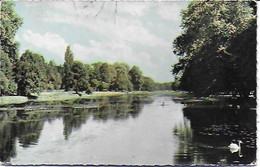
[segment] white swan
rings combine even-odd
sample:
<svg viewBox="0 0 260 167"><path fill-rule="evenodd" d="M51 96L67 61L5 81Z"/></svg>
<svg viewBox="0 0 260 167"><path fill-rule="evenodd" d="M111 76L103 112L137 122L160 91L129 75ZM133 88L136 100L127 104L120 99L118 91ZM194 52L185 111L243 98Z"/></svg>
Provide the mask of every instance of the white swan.
<svg viewBox="0 0 260 167"><path fill-rule="evenodd" d="M239 140L238 143L238 145L234 143L232 143L228 146L230 149L231 153L237 152L237 151L241 150L241 145L239 144L243 143L243 142Z"/></svg>

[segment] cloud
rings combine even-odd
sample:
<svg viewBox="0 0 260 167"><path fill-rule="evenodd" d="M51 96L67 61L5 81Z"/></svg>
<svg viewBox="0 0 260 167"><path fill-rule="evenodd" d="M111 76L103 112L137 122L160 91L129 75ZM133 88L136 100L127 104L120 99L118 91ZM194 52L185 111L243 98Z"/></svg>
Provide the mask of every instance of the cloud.
<svg viewBox="0 0 260 167"><path fill-rule="evenodd" d="M182 8L178 3L172 3L168 2L163 5L158 6L158 14L159 14L161 18L166 19L164 20L175 21L180 22L180 12Z"/></svg>
<svg viewBox="0 0 260 167"><path fill-rule="evenodd" d="M27 42L39 48L44 49L59 56L63 59L66 48L68 44L67 43L62 37L57 34L49 33L51 32L46 32L45 34L35 33L30 30L26 30L23 34L23 39Z"/></svg>
<svg viewBox="0 0 260 167"><path fill-rule="evenodd" d="M58 15L56 15L51 18L48 19L49 22L61 23L65 23L79 27L80 26L86 28L95 33L103 38L110 39L115 39L133 43L139 45L137 44L153 47L158 47L165 46L166 42L161 38L157 36L152 32L144 26L144 25L141 21L137 20L133 20L126 17L118 16L117 19L117 24L114 24L113 20L109 21L105 19L101 19L89 18L87 19L83 16L76 17L70 16Z"/></svg>
<svg viewBox="0 0 260 167"><path fill-rule="evenodd" d="M72 49L74 54L75 59L82 60L82 61L92 63L98 61L106 61L111 62L111 63L120 61L129 63L130 64L137 64L142 60L147 58L147 56L141 56L141 54L139 59L137 59L138 54L134 52L132 48L126 45L124 42L120 41L116 41L116 40L108 42L100 42L92 40L89 41L90 45L87 46L76 43L72 45Z"/></svg>
<svg viewBox="0 0 260 167"><path fill-rule="evenodd" d="M114 14L115 10L120 14L125 14L133 16L144 16L149 7L149 3L131 2L122 2L118 1L117 3L115 2L103 1L95 1L95 3L94 3L90 1L66 1L68 2L61 1L55 2L49 1L51 2L47 2L49 6L58 10L64 13L64 14L67 13L71 15L75 15L87 16L91 17L92 16L102 15L105 13L109 13Z"/></svg>
<svg viewBox="0 0 260 167"><path fill-rule="evenodd" d="M28 10L33 9L37 15L38 7L42 16L36 19L44 25L39 28L29 28L35 21L28 25L22 34L18 34L20 38L31 45L45 50L64 59L64 53L67 45L70 43L74 54L75 59L88 63L92 63L98 61L119 62L117 61L125 62L132 66L133 65L139 66L145 75L149 75L160 81L167 80L171 80L171 75L170 71L171 65L176 60L172 52L172 40L180 30L178 26L180 19L179 15L180 7L179 3L171 2L117 2L117 8L115 8L115 2L107 2L61 1L44 1L46 2L31 3L33 6L27 6ZM46 7L43 10L42 6ZM33 5L37 5L35 8Z"/></svg>
<svg viewBox="0 0 260 167"><path fill-rule="evenodd" d="M76 43L72 45L72 49L74 54L74 58L77 60L80 60L87 63L93 63L99 61L104 62L108 62L112 63L117 62L124 62L130 65L131 66L135 65L139 66L142 70L147 69L146 74L152 76L158 66L162 65L160 64L159 64L153 60L153 55L147 53L142 51L140 52L136 52L133 48L129 46L125 43L121 41L113 40L115 41L105 42L107 43L101 42L103 43L96 41L90 41L91 46L90 44L89 46L83 45Z"/></svg>
<svg viewBox="0 0 260 167"><path fill-rule="evenodd" d="M122 13L127 14L134 16L140 17L145 15L145 14L150 7L150 3L133 2L129 3L125 2L121 2L121 3L118 2L117 6L118 10L118 13Z"/></svg>

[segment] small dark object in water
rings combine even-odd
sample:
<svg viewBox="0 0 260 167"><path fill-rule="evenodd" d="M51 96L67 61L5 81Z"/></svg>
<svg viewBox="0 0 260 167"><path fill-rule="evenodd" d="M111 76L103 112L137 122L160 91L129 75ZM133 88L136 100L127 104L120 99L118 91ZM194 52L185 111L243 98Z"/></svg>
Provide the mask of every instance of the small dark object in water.
<svg viewBox="0 0 260 167"><path fill-rule="evenodd" d="M30 95L29 94L28 99L37 99L39 97L35 95Z"/></svg>
<svg viewBox="0 0 260 167"><path fill-rule="evenodd" d="M162 102L161 106L164 106L165 104L166 103Z"/></svg>

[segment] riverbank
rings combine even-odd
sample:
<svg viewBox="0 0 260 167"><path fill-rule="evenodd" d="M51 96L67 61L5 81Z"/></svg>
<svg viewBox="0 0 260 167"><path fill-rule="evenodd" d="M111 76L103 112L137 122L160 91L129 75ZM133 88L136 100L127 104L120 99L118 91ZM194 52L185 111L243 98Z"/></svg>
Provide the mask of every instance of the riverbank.
<svg viewBox="0 0 260 167"><path fill-rule="evenodd" d="M0 106L12 104L18 104L25 103L29 101L43 102L44 101L61 101L77 99L81 98L82 99L91 99L101 97L125 96L128 95L172 95L176 97L186 97L187 93L180 91L151 91L153 92L146 91L142 91L122 92L109 92L111 91L103 92L94 92L91 94L87 94L83 92L80 92L80 94L76 94L75 91L70 91L66 92L63 90L56 90L54 91L44 91L40 93L39 94L37 99L29 99L28 97L22 96L6 96L0 97Z"/></svg>

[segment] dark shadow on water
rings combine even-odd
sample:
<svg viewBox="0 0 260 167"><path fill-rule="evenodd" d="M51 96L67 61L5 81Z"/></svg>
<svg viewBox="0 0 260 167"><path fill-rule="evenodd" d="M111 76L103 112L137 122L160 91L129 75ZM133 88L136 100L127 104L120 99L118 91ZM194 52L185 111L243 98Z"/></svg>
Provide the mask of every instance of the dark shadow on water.
<svg viewBox="0 0 260 167"><path fill-rule="evenodd" d="M0 125L0 159L2 162L6 162L10 161L10 158L16 156L16 147L15 145L17 139L19 143L22 147L30 147L28 146L37 144L43 125L44 122L41 116L42 115L32 114L25 114L25 111L16 111L0 112L0 120L1 118Z"/></svg>
<svg viewBox="0 0 260 167"><path fill-rule="evenodd" d="M173 131L174 135L179 137L180 142L178 152L174 156L174 160L175 164L217 164L221 165L232 164L249 164L256 160L256 111L251 109L255 107L255 102L243 101L229 99L221 104L210 104L206 105L196 104L190 104L185 106L183 110L184 114L184 126L176 125ZM231 152L228 147L232 141L232 143L238 143L240 139L243 143L241 146L241 151L232 153Z"/></svg>

